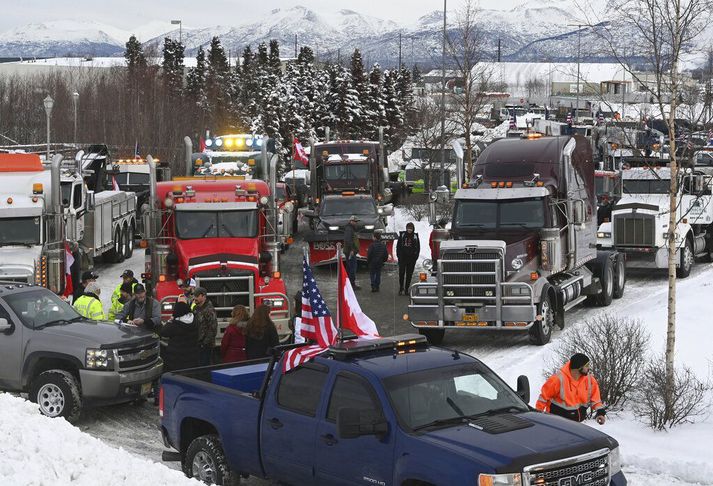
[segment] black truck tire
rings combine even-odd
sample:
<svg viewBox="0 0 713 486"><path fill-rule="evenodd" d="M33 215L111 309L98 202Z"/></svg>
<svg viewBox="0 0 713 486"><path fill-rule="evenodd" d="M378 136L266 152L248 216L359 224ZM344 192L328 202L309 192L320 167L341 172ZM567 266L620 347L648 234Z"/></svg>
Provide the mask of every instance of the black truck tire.
<svg viewBox="0 0 713 486"><path fill-rule="evenodd" d="M227 463L220 439L217 435L210 434L198 437L191 442L187 450L182 463L182 470L186 476L197 479L206 484L212 484L224 486L233 486L239 484L240 480L240 475L231 471Z"/></svg>
<svg viewBox="0 0 713 486"><path fill-rule="evenodd" d="M105 261L112 263L120 263L124 260L124 256L125 244L120 227L115 228L114 236L113 245L111 249L105 254Z"/></svg>
<svg viewBox="0 0 713 486"><path fill-rule="evenodd" d="M679 264L676 270L677 278L685 278L689 276L694 263L694 256L692 244L690 239L686 238L685 244L679 251Z"/></svg>
<svg viewBox="0 0 713 486"><path fill-rule="evenodd" d="M135 237L135 227L132 222L124 227L125 249L125 258L128 259L133 256Z"/></svg>
<svg viewBox="0 0 713 486"><path fill-rule="evenodd" d="M611 305L614 295L614 266L611 259L608 255L601 259L598 268L598 275L601 285L601 290L598 294L594 296L594 302L597 306L604 307Z"/></svg>
<svg viewBox="0 0 713 486"><path fill-rule="evenodd" d="M615 259L614 280L614 284L613 295L614 299L619 299L623 297L625 289L626 281L625 256L621 253L617 254Z"/></svg>
<svg viewBox="0 0 713 486"><path fill-rule="evenodd" d="M80 417L82 403L79 385L75 376L64 370L56 369L42 372L32 380L29 395L30 400L38 405L42 414L51 417L62 417L72 424Z"/></svg>
<svg viewBox="0 0 713 486"><path fill-rule="evenodd" d="M555 324L555 311L554 304L549 296L546 293L542 300L538 306L538 314L542 316L542 320L536 320L532 327L529 330L529 342L536 345L545 345L550 341Z"/></svg>
<svg viewBox="0 0 713 486"><path fill-rule="evenodd" d="M427 339L430 344L438 346L443 342L445 331L444 329L433 329L419 328L418 331L420 335L424 335Z"/></svg>

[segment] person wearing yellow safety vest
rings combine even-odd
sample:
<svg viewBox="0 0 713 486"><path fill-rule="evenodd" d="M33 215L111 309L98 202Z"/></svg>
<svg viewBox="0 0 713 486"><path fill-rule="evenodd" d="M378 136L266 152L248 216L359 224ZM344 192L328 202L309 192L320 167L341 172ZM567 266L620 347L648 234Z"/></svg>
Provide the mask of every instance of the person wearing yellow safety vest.
<svg viewBox="0 0 713 486"><path fill-rule="evenodd" d="M130 283L123 283L120 287L120 297L117 301L112 299L111 306L108 313L108 319L114 321L116 317L123 309L125 304L129 302L132 298L133 292L133 285Z"/></svg>
<svg viewBox="0 0 713 486"><path fill-rule="evenodd" d="M185 280L179 279L177 283L179 287L183 292L179 297L178 301L180 301L188 303L192 311L195 309L196 303L194 302L194 298L193 293L196 287L196 282L193 278L189 278Z"/></svg>
<svg viewBox="0 0 713 486"><path fill-rule="evenodd" d="M596 420L601 426L606 420L606 410L601 400L598 382L590 373L589 357L581 353L576 353L570 359L559 371L550 377L543 386L535 407L540 411L547 412L580 422L587 418L587 411L590 407L596 415Z"/></svg>
<svg viewBox="0 0 713 486"><path fill-rule="evenodd" d="M73 306L80 315L86 318L97 321L105 319L102 304L99 298L101 290L99 286L96 282L89 282L86 287L84 293L75 301Z"/></svg>
<svg viewBox="0 0 713 486"><path fill-rule="evenodd" d="M111 297L111 301L112 307L116 306L121 297L121 288L123 284L131 284L131 294L133 294L136 286L139 282L134 276L134 272L130 269L126 269L121 275L122 281L114 290Z"/></svg>

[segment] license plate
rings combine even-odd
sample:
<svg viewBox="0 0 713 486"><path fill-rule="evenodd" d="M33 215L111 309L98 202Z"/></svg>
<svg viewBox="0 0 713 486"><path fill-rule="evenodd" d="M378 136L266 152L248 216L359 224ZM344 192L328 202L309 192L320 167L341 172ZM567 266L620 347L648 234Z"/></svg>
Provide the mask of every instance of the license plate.
<svg viewBox="0 0 713 486"><path fill-rule="evenodd" d="M152 384L150 381L149 383L145 383L141 385L140 394L141 396L145 396L149 394L151 390L152 386Z"/></svg>
<svg viewBox="0 0 713 486"><path fill-rule="evenodd" d="M478 314L464 314L462 320L465 322L473 322L478 321Z"/></svg>

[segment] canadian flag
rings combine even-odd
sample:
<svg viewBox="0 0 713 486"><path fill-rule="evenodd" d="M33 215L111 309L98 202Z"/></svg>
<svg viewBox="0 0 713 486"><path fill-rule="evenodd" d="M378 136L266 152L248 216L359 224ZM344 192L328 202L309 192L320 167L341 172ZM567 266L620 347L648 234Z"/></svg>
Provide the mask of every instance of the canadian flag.
<svg viewBox="0 0 713 486"><path fill-rule="evenodd" d="M309 163L309 159L303 147L299 140L295 137L293 141L294 148L293 153L294 153L293 158L301 162L306 165Z"/></svg>
<svg viewBox="0 0 713 486"><path fill-rule="evenodd" d="M115 191L120 191L120 188L116 180L115 176L112 176L112 189Z"/></svg>
<svg viewBox="0 0 713 486"><path fill-rule="evenodd" d="M71 267L75 260L72 254L68 243L65 240L65 288L62 297L70 297L73 293L73 286L71 272Z"/></svg>
<svg viewBox="0 0 713 486"><path fill-rule="evenodd" d="M343 262L340 258L340 282L339 287L340 317L340 326L351 331L358 336L366 338L380 338L376 325L362 310L358 302Z"/></svg>

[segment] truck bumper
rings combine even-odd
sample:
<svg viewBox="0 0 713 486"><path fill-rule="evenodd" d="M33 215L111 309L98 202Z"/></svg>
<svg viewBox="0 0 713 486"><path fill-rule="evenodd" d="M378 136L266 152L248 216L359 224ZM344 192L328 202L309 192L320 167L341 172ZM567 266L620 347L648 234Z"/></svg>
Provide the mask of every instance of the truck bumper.
<svg viewBox="0 0 713 486"><path fill-rule="evenodd" d="M151 389L150 384L160 377L163 366L163 362L160 357L153 366L140 370L127 372L84 370L79 370L83 397L92 401L111 402L118 403L124 401L128 401L146 396Z"/></svg>
<svg viewBox="0 0 713 486"><path fill-rule="evenodd" d="M533 325L537 315L535 305L530 304L500 305L500 320L497 319L497 305L487 305L474 308L472 312L466 312L466 309L452 305L444 305L442 316L438 305L409 304L408 309L408 317L414 327L419 328L425 328L440 326L476 329L500 328L510 330L518 330L527 329Z"/></svg>
<svg viewBox="0 0 713 486"><path fill-rule="evenodd" d="M610 486L625 486L627 485L627 481L623 472L620 471L620 472L611 477Z"/></svg>
<svg viewBox="0 0 713 486"><path fill-rule="evenodd" d="M642 249L622 248L621 247L615 249L626 254L626 266L629 268L657 268L659 269L668 268L668 252L667 248L640 248ZM676 259L677 267L680 260L678 249L676 252Z"/></svg>

